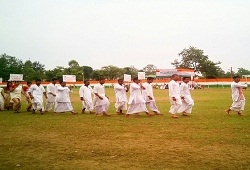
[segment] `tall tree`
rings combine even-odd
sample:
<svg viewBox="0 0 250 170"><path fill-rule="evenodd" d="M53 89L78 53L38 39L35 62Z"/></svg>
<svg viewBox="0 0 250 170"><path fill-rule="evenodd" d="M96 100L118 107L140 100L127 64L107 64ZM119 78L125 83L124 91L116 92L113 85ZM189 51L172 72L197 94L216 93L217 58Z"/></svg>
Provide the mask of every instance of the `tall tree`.
<svg viewBox="0 0 250 170"><path fill-rule="evenodd" d="M238 70L237 74L242 75L240 76L245 75L250 75L250 71L241 67L242 68L238 68Z"/></svg>
<svg viewBox="0 0 250 170"><path fill-rule="evenodd" d="M58 80L62 80L62 78L65 73L65 68L60 66L58 66L52 70L47 70L45 73L46 77L46 81L49 81L53 78L57 78Z"/></svg>
<svg viewBox="0 0 250 170"><path fill-rule="evenodd" d="M7 55L5 53L0 56L0 77L4 78L3 79L3 81L8 81L9 79L10 74L22 74L23 64L23 62L15 57Z"/></svg>
<svg viewBox="0 0 250 170"><path fill-rule="evenodd" d="M76 80L79 81L83 80L83 72L82 67L80 67L78 62L75 60L71 60L70 62L69 60L69 64L68 62L69 68L64 70L66 71L64 72L68 72L68 74L73 75L77 76L76 77Z"/></svg>
<svg viewBox="0 0 250 170"><path fill-rule="evenodd" d="M124 73L124 70L118 67L111 65L107 65L109 66L105 66L100 69L104 71L104 75L107 79L112 80L122 77L123 77Z"/></svg>
<svg viewBox="0 0 250 170"><path fill-rule="evenodd" d="M124 74L128 74L132 76L133 77L139 76L138 75L138 69L133 66L129 66L131 67L124 67L123 69L125 70Z"/></svg>
<svg viewBox="0 0 250 170"><path fill-rule="evenodd" d="M147 75L155 75L157 67L156 66L152 64L149 64L143 68L143 70L146 74Z"/></svg>
<svg viewBox="0 0 250 170"><path fill-rule="evenodd" d="M86 79L90 80L92 77L93 72L93 68L89 66L82 66L83 73L83 75L84 73L83 78Z"/></svg>
<svg viewBox="0 0 250 170"><path fill-rule="evenodd" d="M105 75L104 70L99 70L97 69L93 71L92 75L92 79L96 80L100 80L101 77L105 78Z"/></svg>
<svg viewBox="0 0 250 170"><path fill-rule="evenodd" d="M34 63L33 61L33 68L35 71L34 80L37 79L45 79L45 65L41 64L39 61L35 61Z"/></svg>
<svg viewBox="0 0 250 170"><path fill-rule="evenodd" d="M177 68L189 68L197 70L195 71L200 71L205 77L210 78L214 77L218 77L222 71L222 70L218 65L222 63L220 62L214 62L208 59L208 56L204 54L203 50L197 49L199 48L193 47L192 46L187 49L182 50L179 54L179 57L181 57L181 60L175 59L174 62L170 63L173 65Z"/></svg>
<svg viewBox="0 0 250 170"><path fill-rule="evenodd" d="M29 60L25 61L25 62L23 66L23 76L25 81L34 81L36 79L36 75L37 73L35 69L33 67L33 63Z"/></svg>

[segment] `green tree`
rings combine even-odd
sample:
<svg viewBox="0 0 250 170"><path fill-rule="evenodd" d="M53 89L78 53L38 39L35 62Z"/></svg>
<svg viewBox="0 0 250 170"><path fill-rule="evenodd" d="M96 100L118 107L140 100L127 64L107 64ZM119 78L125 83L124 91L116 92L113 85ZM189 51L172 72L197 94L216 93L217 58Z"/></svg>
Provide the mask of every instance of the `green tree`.
<svg viewBox="0 0 250 170"><path fill-rule="evenodd" d="M143 68L143 72L144 71L146 75L155 75L156 73L157 66L156 68L156 66L152 64L149 64Z"/></svg>
<svg viewBox="0 0 250 170"><path fill-rule="evenodd" d="M65 75L65 68L60 66L58 66L52 70L47 70L45 73L46 77L46 81L49 81L53 78L57 78L58 80L62 80L63 75Z"/></svg>
<svg viewBox="0 0 250 170"><path fill-rule="evenodd" d="M131 67L124 67L123 69L125 70L124 74L128 74L131 75L132 78L138 76L138 69L133 66L129 66Z"/></svg>
<svg viewBox="0 0 250 170"><path fill-rule="evenodd" d="M23 68L23 69L22 73L23 71L23 76L25 81L34 81L36 79L36 75L37 73L35 69L34 71L33 64L30 60L28 60L24 63Z"/></svg>
<svg viewBox="0 0 250 170"><path fill-rule="evenodd" d="M238 68L238 70L237 74L241 76L244 75L250 75L250 71L241 67L242 68Z"/></svg>
<svg viewBox="0 0 250 170"><path fill-rule="evenodd" d="M97 69L93 71L92 75L92 79L97 80L98 80L102 77L105 78L105 75L104 70L99 70Z"/></svg>
<svg viewBox="0 0 250 170"><path fill-rule="evenodd" d="M104 75L107 79L112 80L122 77L123 77L125 71L122 69L118 67L111 65L107 65L109 66L105 66L100 69L104 71Z"/></svg>
<svg viewBox="0 0 250 170"><path fill-rule="evenodd" d="M179 57L181 57L181 60L175 59L174 62L170 63L173 65L177 68L189 68L197 70L195 71L200 71L205 77L209 78L216 77L220 76L220 73L222 73L222 69L217 65L221 64L221 62L214 62L208 59L208 56L204 54L203 50L201 50L191 46L187 49L182 50L179 54Z"/></svg>
<svg viewBox="0 0 250 170"><path fill-rule="evenodd" d="M65 71L67 73L70 75L74 75L76 76L76 80L79 81L83 80L83 72L82 67L80 67L78 62L75 60L71 60L70 62L69 60L68 66L69 64L69 68L66 68Z"/></svg>
<svg viewBox="0 0 250 170"><path fill-rule="evenodd" d="M88 79L88 80L92 79L93 69L92 67L88 66L82 66L83 73L84 75L84 79Z"/></svg>
<svg viewBox="0 0 250 170"><path fill-rule="evenodd" d="M3 81L8 81L9 79L10 74L22 74L23 64L23 62L15 57L7 55L5 53L0 56L0 77L4 78L3 79Z"/></svg>

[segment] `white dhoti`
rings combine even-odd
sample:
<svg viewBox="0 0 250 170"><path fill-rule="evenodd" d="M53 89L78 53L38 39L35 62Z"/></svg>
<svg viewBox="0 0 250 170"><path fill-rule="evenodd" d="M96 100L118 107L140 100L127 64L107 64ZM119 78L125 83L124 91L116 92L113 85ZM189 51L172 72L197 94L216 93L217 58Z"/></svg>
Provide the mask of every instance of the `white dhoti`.
<svg viewBox="0 0 250 170"><path fill-rule="evenodd" d="M116 112L120 112L120 110L127 110L127 102L123 101L121 102L116 102L115 104Z"/></svg>
<svg viewBox="0 0 250 170"><path fill-rule="evenodd" d="M181 106L178 110L177 112L180 113L184 112L189 113L193 112L192 111L192 107L194 106L194 100L190 97L192 96L185 96L185 97L182 101L182 105Z"/></svg>
<svg viewBox="0 0 250 170"><path fill-rule="evenodd" d="M51 102L47 101L46 103L45 110L47 111L51 110L55 102Z"/></svg>
<svg viewBox="0 0 250 170"><path fill-rule="evenodd" d="M85 99L86 100L82 101L82 109L85 109L89 111L93 111L94 109L93 102L91 101L89 101Z"/></svg>
<svg viewBox="0 0 250 170"><path fill-rule="evenodd" d="M95 103L94 101L95 105L94 106L97 114L106 113L107 113L108 109L109 109L110 103L107 97L106 96L102 96L103 98L101 101L99 98L95 98Z"/></svg>
<svg viewBox="0 0 250 170"><path fill-rule="evenodd" d="M34 96L33 102L32 106L33 110L42 111L44 111L43 100L43 96L41 95L36 95L38 96Z"/></svg>
<svg viewBox="0 0 250 170"><path fill-rule="evenodd" d="M151 101L147 101L146 104L148 105L149 109L153 111L153 112L160 113L160 112L157 107L156 104L155 100L149 100Z"/></svg>
<svg viewBox="0 0 250 170"><path fill-rule="evenodd" d="M245 100L237 100L239 101L234 101L231 106L230 109L230 110L235 111L240 113L244 110L245 104Z"/></svg>
<svg viewBox="0 0 250 170"><path fill-rule="evenodd" d="M44 108L43 103L39 102L35 103L33 103L33 108L32 106L33 110L40 111L44 111Z"/></svg>
<svg viewBox="0 0 250 170"><path fill-rule="evenodd" d="M181 98L176 98L176 101L174 101L171 97L170 99L170 105L171 103L170 111L168 111L172 114L176 114L181 106L182 104Z"/></svg>
<svg viewBox="0 0 250 170"><path fill-rule="evenodd" d="M57 102L55 106L54 112L73 112L74 111L72 106L71 102Z"/></svg>
<svg viewBox="0 0 250 170"><path fill-rule="evenodd" d="M126 114L132 114L142 112L148 112L147 107L146 109L146 104L144 103L131 103L131 104L128 109Z"/></svg>

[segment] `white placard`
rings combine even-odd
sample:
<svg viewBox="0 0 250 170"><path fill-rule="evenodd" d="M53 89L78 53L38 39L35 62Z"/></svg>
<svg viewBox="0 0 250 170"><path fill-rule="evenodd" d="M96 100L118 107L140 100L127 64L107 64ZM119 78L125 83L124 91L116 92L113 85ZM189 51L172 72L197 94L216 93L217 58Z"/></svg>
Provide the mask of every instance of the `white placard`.
<svg viewBox="0 0 250 170"><path fill-rule="evenodd" d="M124 81L127 82L131 82L131 75L125 74L124 75Z"/></svg>
<svg viewBox="0 0 250 170"><path fill-rule="evenodd" d="M76 82L76 76L74 75L63 75L63 81L66 82Z"/></svg>
<svg viewBox="0 0 250 170"><path fill-rule="evenodd" d="M23 81L23 74L10 74L9 82L10 81Z"/></svg>
<svg viewBox="0 0 250 170"><path fill-rule="evenodd" d="M2 83L2 78L0 78L0 83Z"/></svg>
<svg viewBox="0 0 250 170"><path fill-rule="evenodd" d="M145 79L145 72L138 72L138 79L141 80Z"/></svg>

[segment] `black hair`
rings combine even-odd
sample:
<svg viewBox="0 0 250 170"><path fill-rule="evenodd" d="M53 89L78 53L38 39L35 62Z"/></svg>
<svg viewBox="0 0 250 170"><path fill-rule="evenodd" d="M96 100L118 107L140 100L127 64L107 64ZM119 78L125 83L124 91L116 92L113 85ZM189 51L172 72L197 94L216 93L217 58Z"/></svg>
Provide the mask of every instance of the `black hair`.
<svg viewBox="0 0 250 170"><path fill-rule="evenodd" d="M233 79L240 78L240 76L239 75L235 75L234 77L233 75Z"/></svg>

